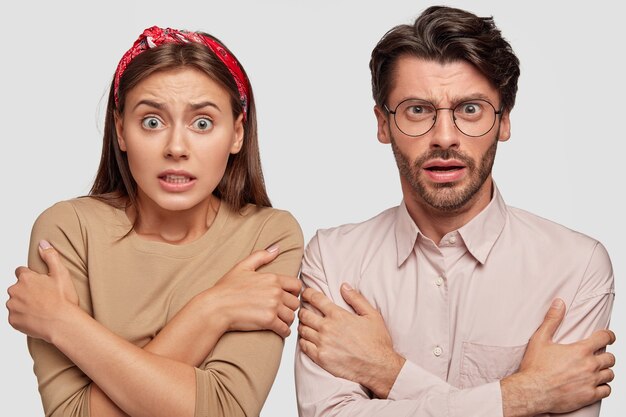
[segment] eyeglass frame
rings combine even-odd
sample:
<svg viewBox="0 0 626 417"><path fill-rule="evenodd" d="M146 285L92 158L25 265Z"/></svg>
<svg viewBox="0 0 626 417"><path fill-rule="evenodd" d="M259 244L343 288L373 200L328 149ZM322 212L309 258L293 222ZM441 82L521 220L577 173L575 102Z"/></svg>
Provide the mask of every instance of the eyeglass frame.
<svg viewBox="0 0 626 417"><path fill-rule="evenodd" d="M450 110L452 113L452 120L456 129L464 135L470 137L481 137L487 135L494 127L499 115L501 121L501 116L504 110L503 105L498 111L492 103L485 99L479 98L463 100L454 107L450 108L437 107L430 101L418 98L408 98L399 102L392 112L389 108L386 103L382 105L388 113L393 115L395 125L401 132L407 136L414 137L419 137L424 135L431 131L436 124L439 110ZM479 101L486 102L493 109L495 117L492 125L486 132L480 135L469 135L459 128L456 122L456 118L454 115L454 110L463 104L473 101ZM430 104L435 111L435 114L433 122L430 128L423 133L416 135L411 135L404 132L398 124L396 117L397 110L401 104L408 101L421 101Z"/></svg>

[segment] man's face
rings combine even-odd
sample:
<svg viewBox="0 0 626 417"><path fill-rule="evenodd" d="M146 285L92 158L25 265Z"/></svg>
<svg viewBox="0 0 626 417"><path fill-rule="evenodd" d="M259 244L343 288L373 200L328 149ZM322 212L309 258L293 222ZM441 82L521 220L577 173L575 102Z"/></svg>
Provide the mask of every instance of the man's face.
<svg viewBox="0 0 626 417"><path fill-rule="evenodd" d="M401 176L402 187L406 199L411 198L418 204L438 211L452 213L465 209L480 196L491 192L491 173L498 141L506 141L510 136L510 123L508 113L497 116L493 128L481 137L470 137L458 130L453 121L453 110L438 110L436 124L423 136L411 137L402 132L395 123L393 115L376 106L375 111L378 122L378 137L381 142L391 144ZM464 61L443 64L406 56L397 60L392 87L386 105L393 111L400 102L409 99L421 99L432 103L437 108L453 108L460 103L475 99L487 100L497 111L501 107L499 93L475 67ZM418 112L421 108L414 108L409 111Z"/></svg>

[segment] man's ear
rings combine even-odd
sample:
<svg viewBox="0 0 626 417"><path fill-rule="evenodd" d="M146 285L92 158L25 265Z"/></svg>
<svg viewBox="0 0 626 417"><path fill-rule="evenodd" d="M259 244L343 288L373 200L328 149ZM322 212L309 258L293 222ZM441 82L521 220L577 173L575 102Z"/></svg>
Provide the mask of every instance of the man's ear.
<svg viewBox="0 0 626 417"><path fill-rule="evenodd" d="M510 111L503 112L500 117L500 124L498 140L503 142L508 141L511 135L510 116Z"/></svg>
<svg viewBox="0 0 626 417"><path fill-rule="evenodd" d="M115 126L118 145L121 151L126 152L126 145L123 134L123 120L121 116L120 116L116 113L114 116Z"/></svg>
<svg viewBox="0 0 626 417"><path fill-rule="evenodd" d="M389 116L388 112L376 105L373 109L377 120L377 137L379 141L384 144L388 144L391 142L389 120Z"/></svg>

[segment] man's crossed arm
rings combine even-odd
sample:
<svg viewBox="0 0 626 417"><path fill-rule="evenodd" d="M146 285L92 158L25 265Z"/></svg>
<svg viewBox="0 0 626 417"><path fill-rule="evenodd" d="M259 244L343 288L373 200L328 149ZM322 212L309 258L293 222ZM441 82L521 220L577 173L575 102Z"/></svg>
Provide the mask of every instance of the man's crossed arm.
<svg viewBox="0 0 626 417"><path fill-rule="evenodd" d="M542 324L531 338L518 372L501 380L500 384L504 417L532 416L544 413L564 413L573 411L607 397L611 391L609 384L615 377L611 368L615 363L614 355L603 350L615 341L615 334L609 330L599 330L588 338L572 344L555 344L552 339L565 314L565 304L557 298L548 311ZM356 315L336 305L322 293L309 288L302 293L302 299L319 312L301 307L299 314L299 349L319 366L334 376L357 383L370 390L376 399L386 399L405 363L405 359L394 350L391 338L380 313L357 291L345 284L341 288L342 297L354 309Z"/></svg>

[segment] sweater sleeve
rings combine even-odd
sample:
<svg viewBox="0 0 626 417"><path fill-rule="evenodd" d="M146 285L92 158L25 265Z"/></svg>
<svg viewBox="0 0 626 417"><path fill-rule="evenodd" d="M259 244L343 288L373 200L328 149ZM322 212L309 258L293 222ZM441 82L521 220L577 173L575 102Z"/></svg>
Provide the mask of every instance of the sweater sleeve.
<svg viewBox="0 0 626 417"><path fill-rule="evenodd" d="M29 268L39 273L48 273L47 267L40 257L37 249L40 240L44 239L50 242L61 256L64 264L69 270L79 297L81 307L91 315L91 305L86 258L86 237L77 214L71 202L66 201L54 205L42 213L35 222L31 234L28 261ZM28 347L34 362L34 368L46 417L85 417L89 415L89 393L90 379L74 364L54 346L42 340L28 337Z"/></svg>
<svg viewBox="0 0 626 417"><path fill-rule="evenodd" d="M258 416L277 373L282 353L283 339L271 331L255 331L247 332L233 331L223 335L212 352L202 365L196 369L196 417L223 416L244 416L249 417ZM252 250L264 249L274 244L279 244L280 254L273 262L258 270L297 277L303 252L303 238L299 225L289 213L276 210L265 222Z"/></svg>

